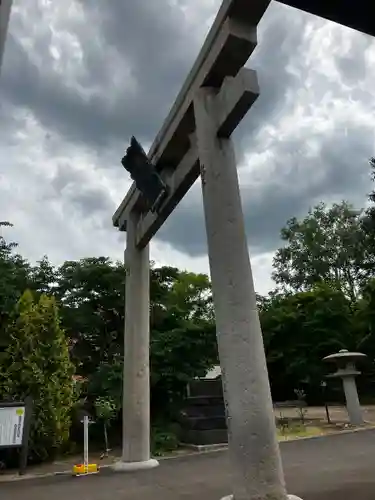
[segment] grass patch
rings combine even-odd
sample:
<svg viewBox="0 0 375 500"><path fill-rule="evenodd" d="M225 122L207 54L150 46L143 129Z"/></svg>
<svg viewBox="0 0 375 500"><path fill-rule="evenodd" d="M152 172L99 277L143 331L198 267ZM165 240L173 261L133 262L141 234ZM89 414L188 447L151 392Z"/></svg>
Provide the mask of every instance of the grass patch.
<svg viewBox="0 0 375 500"><path fill-rule="evenodd" d="M278 428L277 433L279 441L283 441L288 440L304 438L318 436L326 434L321 428L313 426L293 425L294 426L289 426L285 428Z"/></svg>

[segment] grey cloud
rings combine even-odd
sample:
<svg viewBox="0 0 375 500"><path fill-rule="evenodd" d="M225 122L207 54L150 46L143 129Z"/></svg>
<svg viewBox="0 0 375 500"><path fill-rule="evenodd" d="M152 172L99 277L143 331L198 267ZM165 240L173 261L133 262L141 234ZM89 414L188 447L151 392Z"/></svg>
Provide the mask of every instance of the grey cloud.
<svg viewBox="0 0 375 500"><path fill-rule="evenodd" d="M59 164L57 171L51 182L51 186L53 189L53 194L49 193L46 198L53 198L57 195L62 199L64 203L69 204L80 212L80 215L86 218L94 218L103 225L109 226L109 219L108 214L113 212L116 208L115 203L109 198L107 190L101 186L93 185L88 182L88 176L82 171L77 170L68 164ZM104 220L108 218L107 224Z"/></svg>
<svg viewBox="0 0 375 500"><path fill-rule="evenodd" d="M81 172L77 172L68 164L58 164L57 171L52 180L51 185L58 194L61 194L65 187L72 183L76 184L80 184L84 181L84 177Z"/></svg>
<svg viewBox="0 0 375 500"><path fill-rule="evenodd" d="M250 246L254 255L272 251L280 245L280 229L292 216L303 217L309 208L321 201L336 202L347 199L358 207L362 207L366 192L370 191L369 180L369 171L365 151L369 151L373 145L373 134L366 128L356 128L347 132L342 128L338 128L322 142L319 157L305 158L308 147L301 146L296 155L294 140L275 146L271 161L273 165L269 178L259 186L245 185L241 191L246 227ZM196 185L193 192L187 197L161 230L158 237L164 241L172 242L177 249L192 256L202 255L207 252L202 202L201 197L200 186Z"/></svg>
<svg viewBox="0 0 375 500"><path fill-rule="evenodd" d="M94 44L82 28L80 36L84 51L81 71L77 71L77 84L88 87L94 83L99 90L90 98L86 98L79 93L77 87L69 88L60 74L45 66L38 68L21 45L16 33L10 33L7 45L7 67L1 82L2 92L11 102L28 107L33 111L46 128L56 130L72 141L92 144L96 149L106 147L114 140L126 142L133 133L146 142L152 142L199 50L199 42L191 37L191 29L177 8L160 9L159 4L145 0L119 2L111 0L104 3L95 1L83 2L88 23L98 28L98 39ZM249 65L259 70L263 100L261 106L256 106L252 115L245 125L256 130L260 125L260 115L263 122L269 114L276 115L282 105L283 97L295 77L287 71L288 62L293 56L293 48L300 45L308 15L280 5L272 5L262 21L259 35L261 42ZM127 67L136 82L136 90L134 94L111 84L111 77L117 74L126 89ZM48 53L48 39L36 48L46 62L50 60ZM114 106L107 98L108 91L114 93ZM116 57L109 53L108 48L114 48Z"/></svg>
<svg viewBox="0 0 375 500"><path fill-rule="evenodd" d="M349 118L335 118L331 129L323 134L311 128L284 136L283 118L293 115L296 106L302 106L304 115L309 119L323 102L329 111L329 101L350 99L362 106L366 102L373 108L374 93L365 83L369 68L366 62L367 51L375 49L373 40L366 36L339 30L333 34L333 53L318 61L309 60L309 50L315 31L326 25L323 20L273 2L259 26L259 44L248 65L257 70L261 91L260 97L241 125L235 137L241 173L246 179L242 189L242 197L249 240L255 254L273 250L279 243L279 229L290 216L303 215L311 205L321 200L337 200L346 198L360 205L368 189L367 157L374 153L374 136L370 126ZM18 124L7 118L10 109L28 109L54 139L46 147L52 156L56 141L62 140L94 152L108 179L114 176L112 165L118 169L118 179L126 178L118 163L130 135L134 134L144 143L151 143L170 107L198 52L204 28L199 26L193 31L180 9L165 0L106 0L81 1L86 22L73 30L83 49L82 61L76 63L73 75L64 75L54 70L49 53L50 35L39 39L33 48L25 48L18 31L26 30L30 19L20 17L11 24L4 67L0 81L0 91L7 108L0 109L0 119L7 124L8 141ZM61 164L51 182L51 188L45 196L59 200L64 207L73 207L80 215L91 214L91 218L109 229L112 213L118 202L105 186L92 182L75 167L72 158L72 164ZM158 238L190 256L206 254L206 245L200 188L196 185L158 234ZM264 168L263 182L255 185L251 180L252 157L268 152L267 160L259 168ZM323 64L329 56L339 74L339 82L324 72ZM316 154L312 157L309 143L318 143ZM32 56L35 50L44 64L38 64ZM299 97L300 92L306 92L306 97ZM341 50L343 39L346 49Z"/></svg>
<svg viewBox="0 0 375 500"><path fill-rule="evenodd" d="M60 75L47 71L43 72L31 62L25 50L15 36L10 35L7 46L11 58L10 71L4 71L4 76L2 82L2 94L14 104L27 108L34 113L47 130L53 130L65 136L68 140L79 143L93 145L97 148L105 146L114 137L121 137L123 129L123 119L111 113L105 103L105 86L103 90L103 95L85 100L80 96L76 90L70 89L63 82Z"/></svg>
<svg viewBox="0 0 375 500"><path fill-rule="evenodd" d="M284 105L284 99L290 89L298 80L298 75L289 71L289 64L299 59L297 48L301 46L307 26L311 23L319 23L319 21L306 14L284 6L280 4L273 4L266 13L259 25L258 34L258 45L247 65L257 70L261 94L256 107L253 108L248 116L247 121L250 126L248 133L262 126L271 115L277 116Z"/></svg>
<svg viewBox="0 0 375 500"><path fill-rule="evenodd" d="M116 208L115 204L111 203L108 198L107 193L105 193L99 188L95 188L91 189L84 189L79 192L74 192L70 197L71 202L81 209L83 214L87 216L96 216L97 213L109 213L113 212Z"/></svg>
<svg viewBox="0 0 375 500"><path fill-rule="evenodd" d="M367 70L366 59L366 54L369 48L373 47L373 38L366 35L355 34L350 40L348 51L343 55L335 58L336 65L344 82L350 85L357 85L365 78Z"/></svg>
<svg viewBox="0 0 375 500"><path fill-rule="evenodd" d="M80 35L84 50L82 71L77 72L77 84L88 87L94 82L99 91L89 99L83 97L76 88L68 88L61 76L45 66L40 69L33 64L28 54L17 39L17 34L10 33L7 48L8 53L6 70L2 79L2 92L10 101L30 108L47 128L53 128L72 141L88 143L96 148L107 147L113 140L126 141L132 133L147 142L151 142L167 112L196 54L198 47L191 39L189 28L176 9L168 8L166 4L164 9L149 0L121 1L112 0L105 2L83 2L88 22L96 27L99 40L95 43L87 38L83 26ZM126 78L129 78L128 68L136 83L135 93L126 92ZM48 60L48 40L37 49L44 54L43 59ZM111 81L115 75L119 81L115 87ZM113 102L108 99L108 92L114 93ZM108 48L116 49L110 56Z"/></svg>

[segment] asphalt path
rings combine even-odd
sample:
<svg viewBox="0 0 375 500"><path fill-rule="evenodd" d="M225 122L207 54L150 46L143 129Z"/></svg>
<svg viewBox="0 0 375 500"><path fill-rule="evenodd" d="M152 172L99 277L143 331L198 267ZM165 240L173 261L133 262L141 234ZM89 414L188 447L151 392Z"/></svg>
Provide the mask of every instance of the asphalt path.
<svg viewBox="0 0 375 500"><path fill-rule="evenodd" d="M0 484L0 500L11 500L175 500L218 500L231 492L231 470L226 451L220 451L187 456L161 461L161 466L153 470L131 473L114 473L103 469L99 475L77 478L64 476L34 479ZM354 433L336 435L323 438L296 441L281 444L284 468L289 492L299 496L304 500L375 500L375 430L367 430Z"/></svg>

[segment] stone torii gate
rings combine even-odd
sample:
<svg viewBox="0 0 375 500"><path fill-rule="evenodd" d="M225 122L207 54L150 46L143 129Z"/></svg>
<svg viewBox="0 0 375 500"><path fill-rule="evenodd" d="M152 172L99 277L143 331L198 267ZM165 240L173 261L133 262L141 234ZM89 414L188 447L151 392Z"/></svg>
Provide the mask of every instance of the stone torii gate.
<svg viewBox="0 0 375 500"><path fill-rule="evenodd" d="M135 182L113 216L113 225L127 232L125 262L127 267L126 288L123 423L123 449L121 461L114 466L117 471L156 467L159 463L150 457L149 360L149 242L198 177L201 176L209 260L217 327L217 337L227 415L229 449L235 477L232 487L235 500L286 500L287 496L277 438L265 356L242 211L236 163L231 134L259 95L256 71L242 68L257 45L257 25L271 0L224 0L194 65L148 154L148 159L169 189L155 212L150 210Z"/></svg>

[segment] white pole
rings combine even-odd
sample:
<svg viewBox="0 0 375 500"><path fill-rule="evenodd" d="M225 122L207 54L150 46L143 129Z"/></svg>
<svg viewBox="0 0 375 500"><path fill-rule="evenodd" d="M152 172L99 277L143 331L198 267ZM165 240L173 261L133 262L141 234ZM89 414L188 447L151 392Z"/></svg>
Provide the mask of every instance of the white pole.
<svg viewBox="0 0 375 500"><path fill-rule="evenodd" d="M88 431L89 423L88 416L84 416L83 422L84 428L84 468L86 474L88 471Z"/></svg>

